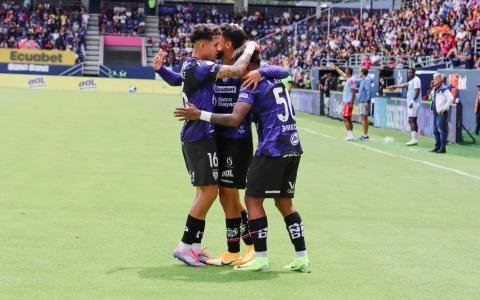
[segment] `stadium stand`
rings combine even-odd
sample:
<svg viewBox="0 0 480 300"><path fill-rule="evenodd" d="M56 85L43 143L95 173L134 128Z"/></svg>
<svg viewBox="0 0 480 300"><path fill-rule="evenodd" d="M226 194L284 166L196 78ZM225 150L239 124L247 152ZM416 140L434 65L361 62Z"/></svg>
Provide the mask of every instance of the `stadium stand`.
<svg viewBox="0 0 480 300"><path fill-rule="evenodd" d="M282 64L305 72L313 66L325 66L327 61L340 60L349 65L371 67L405 67L412 65L419 67L443 63L456 67L469 68L480 67L480 62L478 58L480 34L480 2L455 0L447 1L429 1L423 0L409 2L400 9L386 12L371 11L364 15L360 24L360 11L332 10L330 28L328 28L328 20L326 12L318 19L307 9L297 12L278 7L272 11L252 7L248 15L235 16L231 7L200 7L193 5L180 5L163 7L160 12L159 28L160 32L160 47L167 51L166 64L177 67L182 59L191 51L191 44L186 36L193 24L203 22L219 23L226 22L235 22L241 24L252 39L260 39L263 58L274 64Z"/></svg>
<svg viewBox="0 0 480 300"><path fill-rule="evenodd" d="M22 4L15 1L0 1L0 48L52 49L63 50L70 50L75 52L77 62L81 62L85 59L86 43L86 28L89 16L85 9L78 5L57 7L51 3L36 2L34 6L26 2Z"/></svg>
<svg viewBox="0 0 480 300"><path fill-rule="evenodd" d="M100 31L101 34L126 35L143 35L145 32L145 16L143 8L138 7L134 8L116 5L112 7L107 7L103 8L99 21Z"/></svg>

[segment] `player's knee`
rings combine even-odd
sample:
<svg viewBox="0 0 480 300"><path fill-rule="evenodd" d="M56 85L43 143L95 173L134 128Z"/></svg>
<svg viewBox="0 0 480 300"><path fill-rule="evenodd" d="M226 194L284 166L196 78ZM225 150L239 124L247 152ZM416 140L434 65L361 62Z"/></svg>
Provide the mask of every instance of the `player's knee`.
<svg viewBox="0 0 480 300"><path fill-rule="evenodd" d="M207 199L212 201L215 200L218 194L218 186L212 185L209 186L201 187L198 192L200 197L204 199Z"/></svg>

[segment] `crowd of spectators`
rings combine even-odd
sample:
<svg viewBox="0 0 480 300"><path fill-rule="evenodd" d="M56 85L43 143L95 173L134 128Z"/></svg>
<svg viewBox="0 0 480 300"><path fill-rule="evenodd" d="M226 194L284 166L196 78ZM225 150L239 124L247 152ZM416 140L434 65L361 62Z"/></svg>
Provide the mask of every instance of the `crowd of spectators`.
<svg viewBox="0 0 480 300"><path fill-rule="evenodd" d="M348 61L353 55L363 55L362 67L380 66L399 67L399 62L405 66L410 62L421 65L426 63L426 58L443 60L455 67L461 66L469 69L480 68L480 59L474 54L474 45L476 38L480 38L480 0L463 0L431 1L423 0L412 2L403 9L393 10L382 14L378 12L371 12L363 15L361 23L352 22L350 29L340 28L332 30L329 37L321 27L310 24L306 33L301 35L297 35L297 40L289 40L287 45L294 45L282 50L277 55L269 57L273 62L282 63L286 60L291 67L304 68L308 66L320 65L322 61L334 59ZM266 40L266 48L275 49L275 41ZM280 39L290 39L290 35L284 34ZM360 20L359 12L353 20ZM320 38L318 38L316 31L320 31Z"/></svg>
<svg viewBox="0 0 480 300"><path fill-rule="evenodd" d="M85 56L85 44L86 31L89 15L82 7L58 8L54 4L38 2L33 6L28 0L21 4L10 0L0 2L0 48L14 48L71 50L75 52L77 62L83 61Z"/></svg>
<svg viewBox="0 0 480 300"><path fill-rule="evenodd" d="M145 31L145 14L143 8L133 8L121 6L112 6L114 7L107 8L103 8L99 19L99 30L101 34L126 35L143 35Z"/></svg>
<svg viewBox="0 0 480 300"><path fill-rule="evenodd" d="M365 11L361 17L359 11L332 10L329 31L327 14L323 13L321 18L313 17L314 11L308 10L301 12L286 11L282 13L267 14L263 9L246 15L235 15L231 12L211 7L204 7L197 9L191 5L173 7L163 10L160 19L160 45L167 53L167 64L175 65L191 52L192 46L188 38L188 34L194 24L204 22L218 23L233 22L241 24L251 39L261 39L262 58L274 64L289 66L302 79L311 67L324 65L326 61L333 60L349 62L353 57L361 59L360 64L365 67L379 66L398 67L406 67L412 63L425 64L429 60L437 60L445 61L455 67L480 68L480 59L474 52L475 39L480 37L480 0L422 0L411 2L402 9L386 11Z"/></svg>

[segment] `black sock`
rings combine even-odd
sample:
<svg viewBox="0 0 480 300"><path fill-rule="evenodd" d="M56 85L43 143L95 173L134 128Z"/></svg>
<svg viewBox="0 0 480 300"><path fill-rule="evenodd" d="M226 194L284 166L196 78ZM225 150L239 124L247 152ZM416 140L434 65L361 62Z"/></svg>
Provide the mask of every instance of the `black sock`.
<svg viewBox="0 0 480 300"><path fill-rule="evenodd" d="M182 238L182 242L186 244L201 243L205 226L205 220L203 220L197 219L189 215L188 215L185 227L184 233Z"/></svg>
<svg viewBox="0 0 480 300"><path fill-rule="evenodd" d="M236 253L240 252L240 225L243 219L239 218L234 218L232 219L226 219L226 232L228 251L232 253Z"/></svg>
<svg viewBox="0 0 480 300"><path fill-rule="evenodd" d="M253 240L254 246L256 252L262 252L267 251L267 244L268 224L267 217L264 217L256 219L252 220L249 220L250 232L250 234Z"/></svg>
<svg viewBox="0 0 480 300"><path fill-rule="evenodd" d="M253 241L250 235L250 231L248 219L248 215L246 210L243 210L241 213L242 222L240 226L240 232L244 243L248 246L253 245Z"/></svg>
<svg viewBox="0 0 480 300"><path fill-rule="evenodd" d="M302 220L298 212L294 212L286 217L285 218L286 227L290 237L291 241L295 248L295 252L304 251L306 250L304 236L304 229L303 225Z"/></svg>

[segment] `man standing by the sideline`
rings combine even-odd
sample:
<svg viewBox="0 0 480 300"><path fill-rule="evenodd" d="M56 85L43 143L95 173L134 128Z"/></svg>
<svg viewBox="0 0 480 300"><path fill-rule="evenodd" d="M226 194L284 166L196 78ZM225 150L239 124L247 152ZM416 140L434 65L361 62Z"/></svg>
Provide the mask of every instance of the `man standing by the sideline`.
<svg viewBox="0 0 480 300"><path fill-rule="evenodd" d="M432 99L431 108L433 112L434 116L434 123L435 147L430 151L436 153L446 153L447 133L446 127L447 127L448 116L448 112L450 107L453 102L453 97L448 87L443 84L441 74L437 73L434 76L434 90L430 93L432 93Z"/></svg>
<svg viewBox="0 0 480 300"><path fill-rule="evenodd" d="M363 134L360 139L362 141L368 141L369 139L368 132L369 122L368 118L370 114L370 109L372 94L372 79L368 75L368 69L363 67L360 71L360 86L359 88L357 102L360 108L361 119L363 131Z"/></svg>
<svg viewBox="0 0 480 300"><path fill-rule="evenodd" d="M416 71L413 67L408 70L408 74L409 82L401 84L389 86L388 89L401 88L408 88L407 93L407 101L409 122L411 130L411 140L405 144L408 146L414 146L418 145L418 125L417 120L418 112L420 108L422 99L421 86L421 82L420 78L416 75Z"/></svg>

